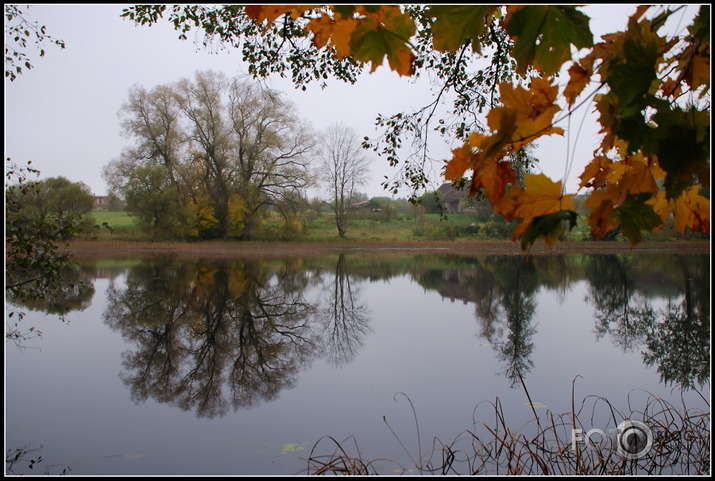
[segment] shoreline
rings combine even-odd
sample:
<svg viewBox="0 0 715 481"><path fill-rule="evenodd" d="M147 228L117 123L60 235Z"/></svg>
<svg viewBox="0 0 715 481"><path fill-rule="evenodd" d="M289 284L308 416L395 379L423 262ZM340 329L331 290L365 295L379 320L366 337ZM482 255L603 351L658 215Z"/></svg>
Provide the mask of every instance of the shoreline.
<svg viewBox="0 0 715 481"><path fill-rule="evenodd" d="M643 242L632 248L628 242L585 241L559 241L551 247L542 242L535 243L529 251L521 251L520 243L507 240L440 240L318 241L286 242L254 241L159 242L99 240L73 240L62 251L77 258L137 255L172 254L184 256L217 257L265 257L312 256L338 252L433 252L478 255L530 255L534 256L572 254L650 254L654 253L677 254L710 254L710 241Z"/></svg>

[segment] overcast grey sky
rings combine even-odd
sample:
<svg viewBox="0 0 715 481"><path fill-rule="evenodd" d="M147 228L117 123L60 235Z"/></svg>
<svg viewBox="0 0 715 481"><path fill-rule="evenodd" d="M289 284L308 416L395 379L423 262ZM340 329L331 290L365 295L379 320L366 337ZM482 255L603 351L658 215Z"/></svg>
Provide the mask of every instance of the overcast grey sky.
<svg viewBox="0 0 715 481"><path fill-rule="evenodd" d="M230 77L247 72L240 59L240 52L228 49L213 54L197 48L191 40L181 42L168 22L149 27L141 27L119 17L123 5L53 5L32 5L28 11L32 19L47 27L47 33L66 42L64 51L51 45L45 47L46 56L41 59L31 50L34 69L25 72L14 82L5 79L5 156L23 166L29 159L42 173L42 178L64 176L71 180L85 182L97 195L106 193L106 185L101 177L102 167L133 142L121 136L118 114L131 86L137 84L147 88L192 77L195 71L209 69L223 72ZM432 99L425 83L416 83L382 67L360 79L356 85L333 83L324 91L317 85L310 85L307 92L297 91L289 80L271 79L268 86L283 92L297 106L298 114L320 132L336 121L351 126L359 136L376 137L375 119L378 114L391 114L425 105ZM556 181L564 177L568 152L578 152L566 184L569 191L575 191L580 173L596 144L597 130L591 119L578 136L578 144L574 150L574 137L556 137L539 141L538 155L544 161L540 169ZM594 36L623 28L635 7L626 5L588 6ZM396 172L382 159L374 158L371 171L372 180L363 190L371 196L387 195L380 186L384 176L393 177ZM448 158L450 147L435 137L433 156ZM571 132L576 132L582 117L578 114L571 122Z"/></svg>

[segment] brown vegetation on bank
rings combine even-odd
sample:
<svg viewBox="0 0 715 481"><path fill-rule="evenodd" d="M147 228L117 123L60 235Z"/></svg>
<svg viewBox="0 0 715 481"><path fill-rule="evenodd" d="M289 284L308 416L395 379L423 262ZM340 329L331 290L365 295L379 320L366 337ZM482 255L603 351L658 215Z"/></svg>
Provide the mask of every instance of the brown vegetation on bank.
<svg viewBox="0 0 715 481"><path fill-rule="evenodd" d="M482 254L527 255L521 248L520 243L506 240L462 240L444 241L422 240L385 241L286 242L218 241L187 243L189 242L165 242L97 241L77 240L71 242L64 251L78 258L94 257L137 256L160 254L169 254L207 257L265 257L308 256L319 255L331 252L360 251L376 252L393 251L441 251L450 253L478 255ZM543 243L537 243L528 251L528 255L548 255L574 253L602 254L611 253L674 253L697 254L710 253L710 241L644 242L634 247L627 242L565 241L550 247Z"/></svg>

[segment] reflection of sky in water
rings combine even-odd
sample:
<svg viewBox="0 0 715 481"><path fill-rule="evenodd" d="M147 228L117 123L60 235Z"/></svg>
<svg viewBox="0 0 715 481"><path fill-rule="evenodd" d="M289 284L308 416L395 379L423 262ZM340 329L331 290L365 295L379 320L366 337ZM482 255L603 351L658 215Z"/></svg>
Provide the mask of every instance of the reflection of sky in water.
<svg viewBox="0 0 715 481"><path fill-rule="evenodd" d="M136 405L120 377L123 355L136 349L102 321L108 279L96 280L94 301L86 311L69 313L66 325L51 317L29 311L23 323L42 329L45 338L29 343L36 348L18 350L9 344L6 349L6 389L7 447L43 444L43 467L53 474L70 465L73 474L289 474L302 470L311 447L324 434L341 441L354 435L365 459L384 457L405 461L405 454L384 420L414 454L418 451L415 424L406 394L415 406L424 450L435 436L447 443L465 429L471 428L474 409L481 402L501 401L508 422L518 429L532 418L522 386L511 387L493 345L481 335L484 323L475 317L475 303L447 297L417 284L409 275L400 274L385 280L351 280L355 300L368 307L369 327L353 360L337 366L330 359L318 357L297 373L295 387L282 390L274 401L264 402L211 419L197 418L194 413L149 399ZM576 376L576 403L588 395L603 396L624 411L629 395L642 400L646 396L632 391L639 388L669 399L671 388L660 383L655 367L644 367L639 349L624 353L608 335L597 340L594 330L594 307L584 301L590 293L587 281L577 281L560 291L538 287L530 327L534 329L530 371L524 377L531 400L561 414L570 411L572 382ZM310 302L324 297L331 289L317 284L302 293ZM493 341L503 342L508 330L503 320L497 322ZM283 451L282 446L295 442L306 447L303 451ZM493 422L494 412L483 405L478 412L492 417L478 421ZM114 286L124 288L124 276L113 279ZM697 404L694 394L685 398Z"/></svg>

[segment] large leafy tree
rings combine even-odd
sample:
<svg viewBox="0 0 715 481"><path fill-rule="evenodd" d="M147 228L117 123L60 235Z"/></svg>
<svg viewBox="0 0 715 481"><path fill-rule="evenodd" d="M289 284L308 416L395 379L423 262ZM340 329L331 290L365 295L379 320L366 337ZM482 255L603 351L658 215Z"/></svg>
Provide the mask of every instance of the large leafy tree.
<svg viewBox="0 0 715 481"><path fill-rule="evenodd" d="M49 240L66 241L81 233L86 233L95 226L91 214L94 198L89 187L82 183L73 182L63 177L56 177L34 182L21 182L8 186L5 193L6 201L6 229L11 226L10 232L25 232L29 235Z"/></svg>
<svg viewBox="0 0 715 481"><path fill-rule="evenodd" d="M239 237L245 239L252 238L263 214L270 205L287 215L286 206L312 182L307 166L307 153L316 145L309 130L298 118L292 105L276 93L244 79L228 79L220 73L207 71L169 85L160 85L148 90L142 87L133 87L121 112L124 133L135 142L104 168L103 176L113 191L127 198L129 208L144 215L153 232L207 238ZM156 218L160 213L164 220Z"/></svg>
<svg viewBox="0 0 715 481"><path fill-rule="evenodd" d="M232 156L236 171L237 192L241 197L243 204L244 219L241 237L249 240L253 235L260 213L270 206L276 208L287 220L292 206L300 197L313 180L308 168L309 155L317 144L309 127L300 121L293 105L281 97L277 92L262 88L258 83L237 79L231 82L229 89L228 113L232 140Z"/></svg>
<svg viewBox="0 0 715 481"><path fill-rule="evenodd" d="M15 304L27 307L39 305L51 298L84 298L91 288L77 279L75 267L67 254L62 252L63 244L93 224L88 216L94 200L86 186L60 178L47 179L43 181L33 181L29 178L40 173L28 163L26 167L20 167L8 158L6 162L5 209L5 286L7 298ZM8 321L16 316L17 321L6 324L6 338L14 341L20 345L25 341L42 334L33 327L22 329L19 324L25 314L8 308Z"/></svg>
<svg viewBox="0 0 715 481"><path fill-rule="evenodd" d="M541 236L550 244L577 221L571 195L564 192L562 181L528 173L519 184L511 156L545 135L564 135L558 123L579 108L594 107L598 113L602 137L582 175L580 187L587 193L588 220L595 239L618 226L633 245L642 240L642 232L660 228L671 215L678 230L710 233L709 200L700 193L710 180L709 125L710 50L709 6L703 5L680 37L669 37L663 32L666 21L684 7L638 6L624 29L594 40L588 18L580 7L567 5L437 5L420 7L388 5L338 6L261 5L214 7L191 5L138 5L125 10L123 15L141 24L157 23L165 14L184 37L193 27L204 32L204 44L217 40L241 49L253 75L290 74L297 85L334 76L352 83L363 65L373 70L384 64L404 77L430 72L443 81L434 103L421 110L378 119L387 128L380 145L366 141L394 165L401 161L398 152L408 134L424 149L428 132L434 128L462 142L445 165L445 179L469 184L472 195L483 194L505 219L521 221L513 233L526 248ZM425 185L426 152L414 162L404 162L398 184ZM448 92L456 95L453 123L435 119L436 107ZM568 80L559 86L559 72L568 71ZM480 61L488 56L492 59L480 70Z"/></svg>
<svg viewBox="0 0 715 481"><path fill-rule="evenodd" d="M144 166L133 169L124 187L126 208L129 213L137 216L141 227L151 235L152 240L170 237L182 237L186 235L189 215L180 198L176 185L172 184L165 169L155 166Z"/></svg>

